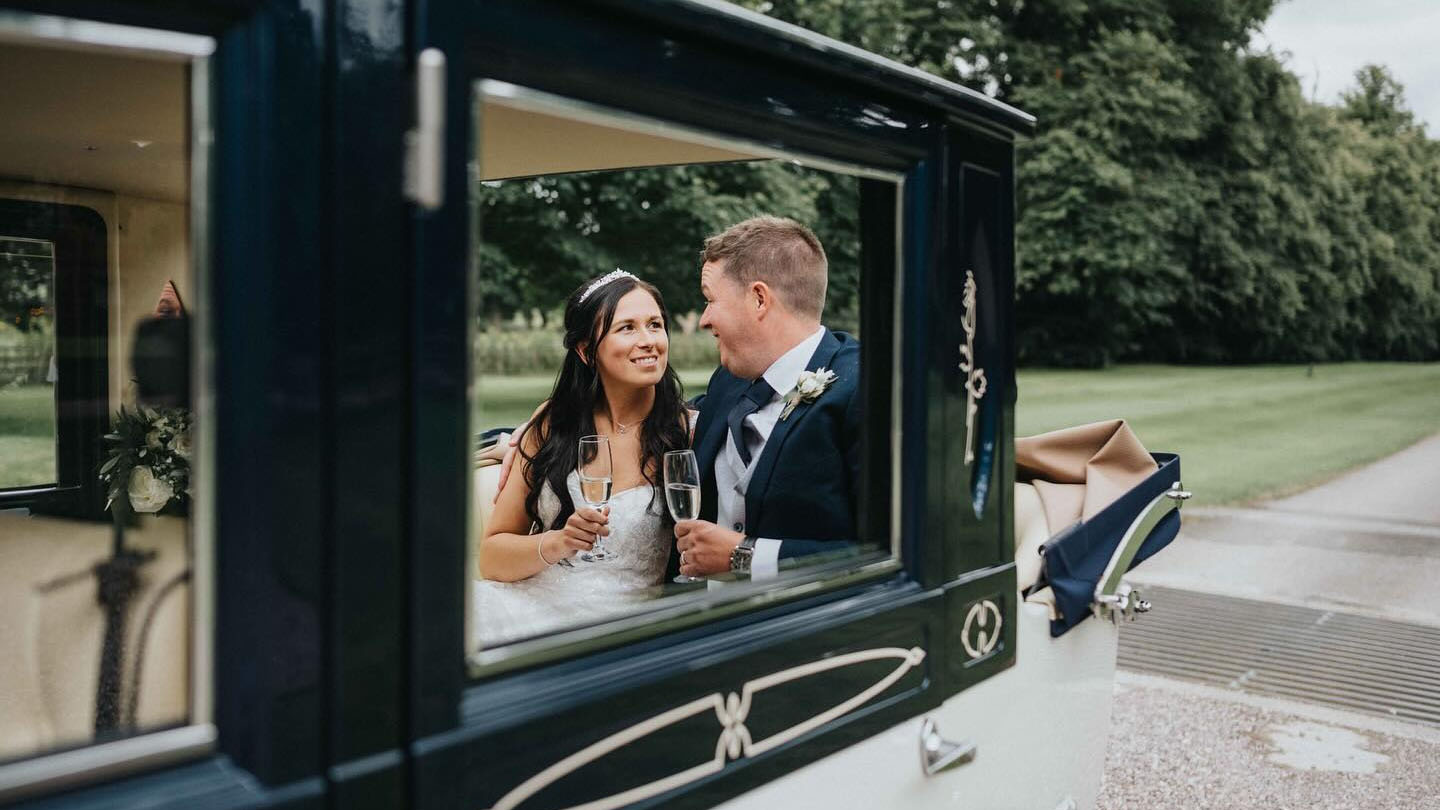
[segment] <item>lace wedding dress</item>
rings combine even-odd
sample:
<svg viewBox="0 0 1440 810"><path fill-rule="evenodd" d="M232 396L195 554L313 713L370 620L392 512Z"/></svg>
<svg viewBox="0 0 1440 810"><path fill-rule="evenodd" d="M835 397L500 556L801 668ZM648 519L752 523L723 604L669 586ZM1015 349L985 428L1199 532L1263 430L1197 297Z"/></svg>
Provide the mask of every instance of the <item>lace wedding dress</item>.
<svg viewBox="0 0 1440 810"><path fill-rule="evenodd" d="M576 557L571 558L574 567L551 565L530 578L514 582L473 581L473 624L480 647L489 647L567 627L591 623L630 610L659 594L674 536L663 517L664 501L654 498L654 486L642 485L613 494L610 500L610 534L604 545L618 556L602 562L585 562ZM561 510L559 500L547 484L537 504L542 524L549 526ZM577 473L572 471L566 481L573 504L582 504Z"/></svg>

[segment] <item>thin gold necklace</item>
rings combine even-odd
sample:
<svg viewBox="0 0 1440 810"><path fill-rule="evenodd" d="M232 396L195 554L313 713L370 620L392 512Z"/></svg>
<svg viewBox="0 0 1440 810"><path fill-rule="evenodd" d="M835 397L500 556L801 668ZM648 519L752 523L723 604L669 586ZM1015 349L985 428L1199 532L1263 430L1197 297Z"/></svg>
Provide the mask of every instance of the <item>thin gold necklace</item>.
<svg viewBox="0 0 1440 810"><path fill-rule="evenodd" d="M626 434L629 428L644 422L648 416L642 417L628 424L620 422L611 415L610 420L613 427L615 427L618 433L622 435Z"/></svg>

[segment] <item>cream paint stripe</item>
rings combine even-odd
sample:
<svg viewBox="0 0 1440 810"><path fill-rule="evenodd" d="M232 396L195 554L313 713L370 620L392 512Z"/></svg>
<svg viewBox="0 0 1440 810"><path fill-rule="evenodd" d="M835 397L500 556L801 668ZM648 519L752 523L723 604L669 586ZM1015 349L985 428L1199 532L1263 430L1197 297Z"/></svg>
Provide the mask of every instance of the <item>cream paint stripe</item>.
<svg viewBox="0 0 1440 810"><path fill-rule="evenodd" d="M511 810L558 779L579 768L655 731L710 709L716 711L718 716L723 710L722 697L717 693L713 693L663 713L634 726L605 738L552 765L510 791L494 805L493 810ZM615 805L604 804L615 797L610 797L583 806L594 810ZM688 774L701 768L715 767L713 762L681 773ZM659 782L636 789L643 791L654 787ZM669 782L682 774L677 774L660 782Z"/></svg>
<svg viewBox="0 0 1440 810"><path fill-rule="evenodd" d="M865 653L876 653L889 652L889 655L871 655L856 653L866 657L854 659L845 663L889 657L900 657L905 659L890 675L852 698L819 715L759 742L746 746L746 756L753 756L771 750L845 714L862 705L891 686L925 657L925 652L919 648L912 648L909 652L893 647L891 651L878 650ZM811 674L834 667L822 667L805 674ZM753 690L759 692L765 686ZM745 688L750 690L750 683Z"/></svg>
<svg viewBox="0 0 1440 810"><path fill-rule="evenodd" d="M663 793L724 769L727 745L733 735L737 734L744 757L762 753L796 738L856 708L887 689L926 657L925 650L916 648L886 648L861 651L814 662L747 682L742 687L743 698L730 694L733 711L721 694L713 693L659 715L601 740L552 765L519 785L497 801L491 810L512 810L564 776L662 728L711 709L722 727L714 758L710 761L664 778L623 792L571 807L566 810L610 810ZM748 716L752 695L777 685L826 671L863 662L900 657L902 663L885 678L848 700L819 715L756 744L751 741L743 720Z"/></svg>
<svg viewBox="0 0 1440 810"><path fill-rule="evenodd" d="M790 681L840 667L883 658L898 658L907 659L906 669L919 663L926 653L918 647L907 650L900 648L881 648L856 652L817 661L747 682L743 685L741 706L738 713L741 718L748 717L753 694Z"/></svg>

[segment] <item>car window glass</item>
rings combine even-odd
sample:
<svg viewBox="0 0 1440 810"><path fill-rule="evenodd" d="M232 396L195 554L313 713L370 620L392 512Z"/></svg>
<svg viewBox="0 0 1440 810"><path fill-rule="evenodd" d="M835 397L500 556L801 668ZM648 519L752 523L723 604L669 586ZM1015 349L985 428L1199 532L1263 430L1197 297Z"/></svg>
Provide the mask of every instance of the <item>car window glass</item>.
<svg viewBox="0 0 1440 810"><path fill-rule="evenodd" d="M480 653L584 629L581 636L708 609L891 558L889 537L868 537L858 527L861 492L860 266L865 243L859 208L864 171L492 82L476 88L477 123L470 195L473 270L472 423L475 442L469 599L470 651ZM687 450L695 458L676 457L666 478L665 452ZM606 510L602 529L587 507ZM502 462L507 450L520 460L510 469Z"/></svg>
<svg viewBox="0 0 1440 810"><path fill-rule="evenodd" d="M197 302L191 230L201 225L192 212L194 61L198 52L152 55L144 31L95 25L84 46L58 38L73 22L46 18L31 29L20 16L1 18L0 66L0 327L0 766L44 754L196 723L195 647L196 557L192 528L199 489L199 421L191 406L189 345ZM124 49L97 44L122 29L128 38ZM154 32L197 47L209 39Z"/></svg>

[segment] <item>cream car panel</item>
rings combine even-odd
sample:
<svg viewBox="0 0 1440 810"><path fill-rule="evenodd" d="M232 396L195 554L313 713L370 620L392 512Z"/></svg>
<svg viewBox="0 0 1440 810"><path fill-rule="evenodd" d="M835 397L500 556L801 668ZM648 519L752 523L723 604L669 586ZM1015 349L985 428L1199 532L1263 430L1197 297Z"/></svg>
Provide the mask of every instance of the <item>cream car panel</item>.
<svg viewBox="0 0 1440 810"><path fill-rule="evenodd" d="M922 717L917 717L722 805L725 810L768 810L772 808L956 808L995 810L1053 810L1071 799L1077 809L1093 808L1099 791L1109 727L1118 629L1109 623L1087 620L1059 639L1049 638L1047 607L1021 603L1017 617L1017 665L961 693L930 714L947 740L977 744L976 760L928 778L922 774L919 745Z"/></svg>

